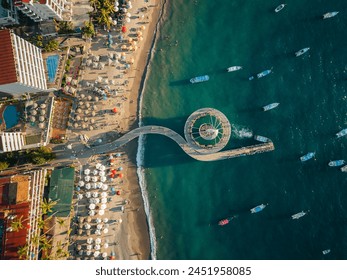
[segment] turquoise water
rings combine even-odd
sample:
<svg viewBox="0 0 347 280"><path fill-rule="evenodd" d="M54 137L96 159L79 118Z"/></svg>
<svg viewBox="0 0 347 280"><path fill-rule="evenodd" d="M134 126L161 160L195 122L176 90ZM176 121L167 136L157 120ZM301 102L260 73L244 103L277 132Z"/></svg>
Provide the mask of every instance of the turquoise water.
<svg viewBox="0 0 347 280"><path fill-rule="evenodd" d="M279 3L275 1L245 1L239 0L191 1L175 0L170 2L166 20L161 28L144 93L142 113L144 124L156 124L166 126L183 135L184 122L192 112L202 107L212 107L222 111L233 125L234 131L227 148L256 144L253 139L244 137L246 132L266 136L274 141L275 151L257 155L215 162L198 162L187 156L174 142L162 136L152 135L146 137L144 165L151 213L154 223L157 247L156 255L158 259L347 259L347 198L346 175L337 168L328 167L329 160L346 159L347 138L335 139L335 133L347 126L346 108L347 60L346 45L347 1L326 1L292 0L279 14L273 11ZM208 82L193 85L188 83L190 78L206 74L211 77ZM249 81L247 77L273 67L273 73L266 77ZM316 159L301 164L299 157L311 151L316 151ZM229 225L222 227L217 226L218 219L238 215ZM262 212L251 215L249 209L262 203L270 204ZM323 21L321 15L335 10L340 11L339 16ZM262 112L262 106L275 102L281 103L276 109L266 112ZM290 216L303 210L311 212L299 220L292 220ZM297 59L293 53L305 47L311 47L310 51ZM243 70L227 74L226 68L235 65L243 65ZM332 253L323 256L322 250L330 248Z"/></svg>
<svg viewBox="0 0 347 280"><path fill-rule="evenodd" d="M8 107L7 105L3 113L3 117L6 125L6 129L8 129L14 127L18 122L18 114L16 106L12 105L9 105Z"/></svg>
<svg viewBox="0 0 347 280"><path fill-rule="evenodd" d="M52 55L47 57L46 62L48 74L48 81L49 83L53 83L55 79L58 66L59 60L59 55Z"/></svg>

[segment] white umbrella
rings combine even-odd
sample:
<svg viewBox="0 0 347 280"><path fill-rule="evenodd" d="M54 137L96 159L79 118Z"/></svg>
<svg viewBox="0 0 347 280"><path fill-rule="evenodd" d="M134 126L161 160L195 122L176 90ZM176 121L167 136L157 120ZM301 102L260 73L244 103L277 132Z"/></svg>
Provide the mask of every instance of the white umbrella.
<svg viewBox="0 0 347 280"><path fill-rule="evenodd" d="M98 182L97 184L96 182L96 187L100 189L103 185L103 183L102 182Z"/></svg>
<svg viewBox="0 0 347 280"><path fill-rule="evenodd" d="M104 228L103 233L107 234L108 232L108 228Z"/></svg>
<svg viewBox="0 0 347 280"><path fill-rule="evenodd" d="M95 204L90 204L89 207L89 209L94 210L96 206Z"/></svg>
<svg viewBox="0 0 347 280"><path fill-rule="evenodd" d="M69 144L66 146L68 147L66 148L71 150L72 149L72 145L70 144Z"/></svg>
<svg viewBox="0 0 347 280"><path fill-rule="evenodd" d="M107 249L109 245L107 244L109 243L106 243L102 246L106 249Z"/></svg>
<svg viewBox="0 0 347 280"><path fill-rule="evenodd" d="M78 186L83 187L85 185L84 181L79 181L78 184Z"/></svg>
<svg viewBox="0 0 347 280"><path fill-rule="evenodd" d="M95 211L93 210L91 210L88 212L89 216L94 216L95 215Z"/></svg>
<svg viewBox="0 0 347 280"><path fill-rule="evenodd" d="M100 168L101 171L105 171L106 167L103 165L101 165Z"/></svg>
<svg viewBox="0 0 347 280"><path fill-rule="evenodd" d="M98 177L97 176L93 176L92 179L93 182L97 182L98 181Z"/></svg>
<svg viewBox="0 0 347 280"><path fill-rule="evenodd" d="M102 192L101 195L102 198L106 198L107 196L107 192Z"/></svg>
<svg viewBox="0 0 347 280"><path fill-rule="evenodd" d="M87 245L86 248L88 250L92 250L93 246L91 245Z"/></svg>
<svg viewBox="0 0 347 280"><path fill-rule="evenodd" d="M106 204L101 204L100 209L103 210L107 208Z"/></svg>
<svg viewBox="0 0 347 280"><path fill-rule="evenodd" d="M100 235L101 235L101 231L99 230L95 230L95 234Z"/></svg>
<svg viewBox="0 0 347 280"><path fill-rule="evenodd" d="M87 244L92 244L93 240L94 239L90 237L90 238L87 239Z"/></svg>
<svg viewBox="0 0 347 280"><path fill-rule="evenodd" d="M87 257L88 256L90 256L92 252L89 250L86 252Z"/></svg>
<svg viewBox="0 0 347 280"><path fill-rule="evenodd" d="M81 256L83 255L83 250L81 250L77 253Z"/></svg>
<svg viewBox="0 0 347 280"><path fill-rule="evenodd" d="M91 183L91 188L96 189L96 183L94 182Z"/></svg>
<svg viewBox="0 0 347 280"><path fill-rule="evenodd" d="M99 176L105 176L105 171L100 171L99 174Z"/></svg>
<svg viewBox="0 0 347 280"><path fill-rule="evenodd" d="M99 210L99 213L97 213L101 216L104 215L105 211L104 213L104 210Z"/></svg>
<svg viewBox="0 0 347 280"><path fill-rule="evenodd" d="M88 176L85 176L84 180L87 182L89 182L91 177L87 175Z"/></svg>
<svg viewBox="0 0 347 280"><path fill-rule="evenodd" d="M101 176L100 179L101 182L105 182L107 178L105 176Z"/></svg>
<svg viewBox="0 0 347 280"><path fill-rule="evenodd" d="M93 175L98 175L98 170L96 169L93 170Z"/></svg>
<svg viewBox="0 0 347 280"><path fill-rule="evenodd" d="M103 184L101 188L102 190L106 191L108 189L108 185L107 184Z"/></svg>
<svg viewBox="0 0 347 280"><path fill-rule="evenodd" d="M126 19L126 22L130 22L131 21L129 17L126 17L125 21Z"/></svg>
<svg viewBox="0 0 347 280"><path fill-rule="evenodd" d="M102 198L101 201L101 203L107 203L107 198Z"/></svg>
<svg viewBox="0 0 347 280"><path fill-rule="evenodd" d="M96 238L95 240L95 244L101 244L101 238Z"/></svg>
<svg viewBox="0 0 347 280"><path fill-rule="evenodd" d="M95 199L96 198L100 195L96 192L93 192L92 195Z"/></svg>
<svg viewBox="0 0 347 280"><path fill-rule="evenodd" d="M103 221L105 223L109 222L108 221L108 218L104 218Z"/></svg>
<svg viewBox="0 0 347 280"><path fill-rule="evenodd" d="M128 11L126 14L127 17L131 17L131 15Z"/></svg>
<svg viewBox="0 0 347 280"><path fill-rule="evenodd" d="M78 200L84 199L83 198L83 194L78 194Z"/></svg>
<svg viewBox="0 0 347 280"><path fill-rule="evenodd" d="M85 198L90 198L91 197L91 193L90 192L86 192L85 196L87 197Z"/></svg>
<svg viewBox="0 0 347 280"><path fill-rule="evenodd" d="M107 257L107 252L103 252L105 253L102 253L102 257L105 258Z"/></svg>
<svg viewBox="0 0 347 280"><path fill-rule="evenodd" d="M101 246L99 245L95 245L94 248L96 250L100 250L101 248Z"/></svg>
<svg viewBox="0 0 347 280"><path fill-rule="evenodd" d="M118 223L122 223L122 219L120 219L119 218Z"/></svg>
<svg viewBox="0 0 347 280"><path fill-rule="evenodd" d="M103 165L101 163L97 163L96 165L96 169L101 169L99 168Z"/></svg>
<svg viewBox="0 0 347 280"><path fill-rule="evenodd" d="M100 203L100 199L99 198L95 198L95 202L96 204Z"/></svg>
<svg viewBox="0 0 347 280"><path fill-rule="evenodd" d="M101 230L103 227L103 225L102 224L98 224L97 227L97 229Z"/></svg>
<svg viewBox="0 0 347 280"><path fill-rule="evenodd" d="M90 229L91 227L91 225L87 223L87 224L84 225L85 229Z"/></svg>
<svg viewBox="0 0 347 280"><path fill-rule="evenodd" d="M95 251L93 255L94 257L98 257L100 254L100 252L99 251Z"/></svg>
<svg viewBox="0 0 347 280"><path fill-rule="evenodd" d="M86 184L86 188L87 190L91 189L91 187L89 183Z"/></svg>

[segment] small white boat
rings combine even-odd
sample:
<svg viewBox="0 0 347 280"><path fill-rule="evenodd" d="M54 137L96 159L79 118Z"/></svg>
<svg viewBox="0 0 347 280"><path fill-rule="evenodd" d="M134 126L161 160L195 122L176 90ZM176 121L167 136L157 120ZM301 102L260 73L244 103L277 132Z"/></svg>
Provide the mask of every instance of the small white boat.
<svg viewBox="0 0 347 280"><path fill-rule="evenodd" d="M260 205L259 205L251 209L250 208L251 213L257 213L263 210L267 205L263 204L262 204Z"/></svg>
<svg viewBox="0 0 347 280"><path fill-rule="evenodd" d="M229 72L237 71L242 69L242 66L231 66L233 67L228 67L227 70Z"/></svg>
<svg viewBox="0 0 347 280"><path fill-rule="evenodd" d="M263 107L263 110L266 111L276 108L280 103L272 103L270 104L269 104Z"/></svg>
<svg viewBox="0 0 347 280"><path fill-rule="evenodd" d="M339 169L343 172L347 172L347 165L346 165L342 167Z"/></svg>
<svg viewBox="0 0 347 280"><path fill-rule="evenodd" d="M277 7L276 7L275 11L276 13L282 10L286 5L287 4L281 4Z"/></svg>
<svg viewBox="0 0 347 280"><path fill-rule="evenodd" d="M291 216L293 220L294 219L299 219L307 214L307 212L302 211L300 212L295 214Z"/></svg>
<svg viewBox="0 0 347 280"><path fill-rule="evenodd" d="M327 164L331 167L336 167L341 166L345 164L345 161L343 160L334 160L332 161L331 161Z"/></svg>
<svg viewBox="0 0 347 280"><path fill-rule="evenodd" d="M347 128L342 130L337 133L336 134L337 138L343 137L343 136L347 135Z"/></svg>
<svg viewBox="0 0 347 280"><path fill-rule="evenodd" d="M255 135L254 134L254 139L260 142L267 143L267 142L271 142L272 141L268 138L263 136Z"/></svg>
<svg viewBox="0 0 347 280"><path fill-rule="evenodd" d="M325 19L330 18L335 16L340 12L337 11L333 11L335 12L330 12L326 13L323 15L323 19Z"/></svg>
<svg viewBox="0 0 347 280"><path fill-rule="evenodd" d="M327 249L322 251L323 255L329 254L331 251L330 249Z"/></svg>
<svg viewBox="0 0 347 280"><path fill-rule="evenodd" d="M295 53L296 57L303 55L305 53L311 49L308 47L306 48L304 48L296 52Z"/></svg>

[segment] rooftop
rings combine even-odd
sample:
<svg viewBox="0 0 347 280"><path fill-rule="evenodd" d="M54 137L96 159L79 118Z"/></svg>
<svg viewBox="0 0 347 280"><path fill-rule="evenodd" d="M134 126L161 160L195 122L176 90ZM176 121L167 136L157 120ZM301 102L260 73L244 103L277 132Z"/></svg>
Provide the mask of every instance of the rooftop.
<svg viewBox="0 0 347 280"><path fill-rule="evenodd" d="M17 82L16 68L15 63L13 50L12 46L11 35L10 30L0 30L0 50L1 48L0 57L0 85Z"/></svg>

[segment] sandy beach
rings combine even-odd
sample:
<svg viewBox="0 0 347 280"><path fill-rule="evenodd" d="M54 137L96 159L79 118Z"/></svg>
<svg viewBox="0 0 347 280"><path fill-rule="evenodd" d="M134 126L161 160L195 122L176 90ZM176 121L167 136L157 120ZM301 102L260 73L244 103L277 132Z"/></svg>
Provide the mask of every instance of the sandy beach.
<svg viewBox="0 0 347 280"><path fill-rule="evenodd" d="M87 148L79 142L82 134L87 136L93 141L100 138L105 143L138 127L138 116L140 96L143 87L151 49L154 44L155 31L164 5L164 0L151 0L146 2L136 1L131 10L131 21L125 23L126 33L113 29L109 32L105 30L99 30L97 37L91 41L87 50L86 59L92 60L106 56L111 57L105 67L95 67L91 65L83 70L77 90L79 101L75 116L76 126L69 136L69 140L73 145L72 153L77 158L88 152ZM110 154L96 155L90 158L87 163L80 164L80 181L86 180L87 173L100 172L100 165L104 166L106 179L104 183L108 188L108 198L107 207L101 217L97 214L100 208L96 202L95 215L89 215L91 198L101 198L102 190L90 188L89 180L84 183L89 186L87 190L83 185L78 193L77 205L75 213L78 217L78 223L75 229L78 233L73 241L76 247L74 259L94 259L90 244L86 241L101 239L101 245L107 243L107 247L100 251L100 255L111 256L115 259L150 259L150 243L148 226L140 187L136 170L136 164L137 142L133 141L125 147ZM94 91L84 85L94 84L101 88L103 83L109 84L105 87L109 92L107 100L93 97ZM114 39L114 44L107 47L107 38L111 35ZM111 172L120 169L123 171L117 173L115 178L109 178ZM103 110L98 112L113 112L108 114L102 113L95 113L91 116L89 111L97 112L98 108ZM97 226L101 228L101 233L96 230ZM87 224L90 229L85 228ZM106 218L107 222L102 221Z"/></svg>

